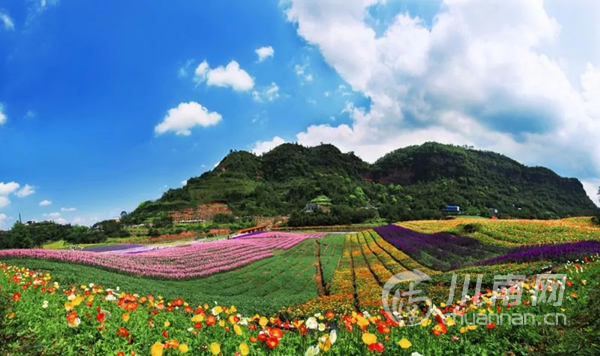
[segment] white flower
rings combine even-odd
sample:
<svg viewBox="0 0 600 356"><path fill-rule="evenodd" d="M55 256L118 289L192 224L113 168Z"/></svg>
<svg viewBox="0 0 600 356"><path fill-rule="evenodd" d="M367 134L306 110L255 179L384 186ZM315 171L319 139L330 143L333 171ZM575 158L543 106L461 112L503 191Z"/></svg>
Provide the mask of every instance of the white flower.
<svg viewBox="0 0 600 356"><path fill-rule="evenodd" d="M318 330L322 332L323 330L324 332L326 328L325 324L321 323L319 323L318 328Z"/></svg>
<svg viewBox="0 0 600 356"><path fill-rule="evenodd" d="M308 348L305 353L305 356L315 356L319 354L319 350L320 351L318 346L312 346Z"/></svg>
<svg viewBox="0 0 600 356"><path fill-rule="evenodd" d="M337 332L336 330L332 330L330 333L329 339L330 339L331 344L334 344L336 342L337 338Z"/></svg>
<svg viewBox="0 0 600 356"><path fill-rule="evenodd" d="M120 291L120 287L118 285L116 288L116 291Z"/></svg>
<svg viewBox="0 0 600 356"><path fill-rule="evenodd" d="M194 329L191 327L187 329L188 332L192 332Z"/></svg>
<svg viewBox="0 0 600 356"><path fill-rule="evenodd" d="M313 330L318 328L318 324L317 320L313 317L309 317L306 322L306 327Z"/></svg>
<svg viewBox="0 0 600 356"><path fill-rule="evenodd" d="M364 310L363 315L365 318L369 318L372 316L366 311L365 312Z"/></svg>
<svg viewBox="0 0 600 356"><path fill-rule="evenodd" d="M90 283L89 286L89 288L93 288L94 287L94 283Z"/></svg>
<svg viewBox="0 0 600 356"><path fill-rule="evenodd" d="M317 313L313 315L317 318L321 316L323 314L319 313Z"/></svg>
<svg viewBox="0 0 600 356"><path fill-rule="evenodd" d="M116 297L114 295L110 294L106 296L105 299L107 301L112 301L116 300Z"/></svg>
<svg viewBox="0 0 600 356"><path fill-rule="evenodd" d="M44 308L44 309L48 307L49 302L46 300L44 300L42 304L42 308Z"/></svg>
<svg viewBox="0 0 600 356"><path fill-rule="evenodd" d="M67 299L70 301L71 301L77 297L73 294L70 294Z"/></svg>
<svg viewBox="0 0 600 356"><path fill-rule="evenodd" d="M413 352L412 354L411 352L411 356L423 356L423 355L417 352Z"/></svg>

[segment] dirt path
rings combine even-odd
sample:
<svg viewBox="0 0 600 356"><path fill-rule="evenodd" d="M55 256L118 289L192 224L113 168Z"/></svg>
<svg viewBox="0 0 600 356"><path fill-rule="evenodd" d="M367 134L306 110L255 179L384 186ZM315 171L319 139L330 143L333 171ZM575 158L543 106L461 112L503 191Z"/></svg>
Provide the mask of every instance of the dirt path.
<svg viewBox="0 0 600 356"><path fill-rule="evenodd" d="M324 282L321 262L320 247L320 242L317 240L315 240L316 245L315 258L315 263L316 271L315 278L318 294L320 296L324 296L328 295L328 292Z"/></svg>

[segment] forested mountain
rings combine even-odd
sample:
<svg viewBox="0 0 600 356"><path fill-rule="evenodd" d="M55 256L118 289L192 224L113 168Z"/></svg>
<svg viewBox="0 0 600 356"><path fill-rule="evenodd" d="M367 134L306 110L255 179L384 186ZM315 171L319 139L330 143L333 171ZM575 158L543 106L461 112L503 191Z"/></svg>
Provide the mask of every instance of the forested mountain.
<svg viewBox="0 0 600 356"><path fill-rule="evenodd" d="M433 218L440 216L442 208L448 204L459 205L463 211L473 214L489 215L496 208L499 216L531 218L552 218L592 214L597 210L577 179L560 177L549 169L541 167L527 167L505 156L496 153L431 142L396 150L379 159L373 164L366 163L352 153L343 153L333 145L326 144L308 148L297 144L283 144L260 156L244 151L232 151L212 170L189 180L186 186L168 191L158 200L144 202L128 217L134 221L142 221L175 210L215 201L226 202L236 215L268 215L293 214L298 217L299 211L311 200L322 195L331 198L333 215L362 210L378 211L379 215L390 220Z"/></svg>

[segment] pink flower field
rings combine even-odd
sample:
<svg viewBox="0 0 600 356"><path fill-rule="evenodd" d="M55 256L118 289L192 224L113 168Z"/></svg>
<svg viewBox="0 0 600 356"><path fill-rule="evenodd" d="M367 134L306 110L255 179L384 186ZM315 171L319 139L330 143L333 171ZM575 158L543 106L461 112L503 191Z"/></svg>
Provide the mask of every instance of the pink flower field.
<svg viewBox="0 0 600 356"><path fill-rule="evenodd" d="M237 268L273 255L273 250L280 249L288 249L307 239L324 237L323 233L307 234L302 234L279 232L264 232L230 240L222 240L207 242L193 242L179 245L167 246L147 246L145 251L137 247L132 249L107 252L96 252L65 250L24 249L0 250L0 257L33 258L56 260L72 263L78 263L102 267L136 275L180 279L204 276Z"/></svg>

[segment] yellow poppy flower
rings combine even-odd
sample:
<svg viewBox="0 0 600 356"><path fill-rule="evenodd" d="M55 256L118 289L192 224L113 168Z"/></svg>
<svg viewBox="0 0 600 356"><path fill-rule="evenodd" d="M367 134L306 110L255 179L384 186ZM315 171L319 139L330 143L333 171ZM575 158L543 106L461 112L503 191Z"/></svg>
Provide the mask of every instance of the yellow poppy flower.
<svg viewBox="0 0 600 356"><path fill-rule="evenodd" d="M220 352L221 351L220 346L218 343L214 342L210 344L210 349L213 355L218 355Z"/></svg>
<svg viewBox="0 0 600 356"><path fill-rule="evenodd" d="M403 349L411 348L412 344L408 339L404 338L402 338L398 343L398 345Z"/></svg>

